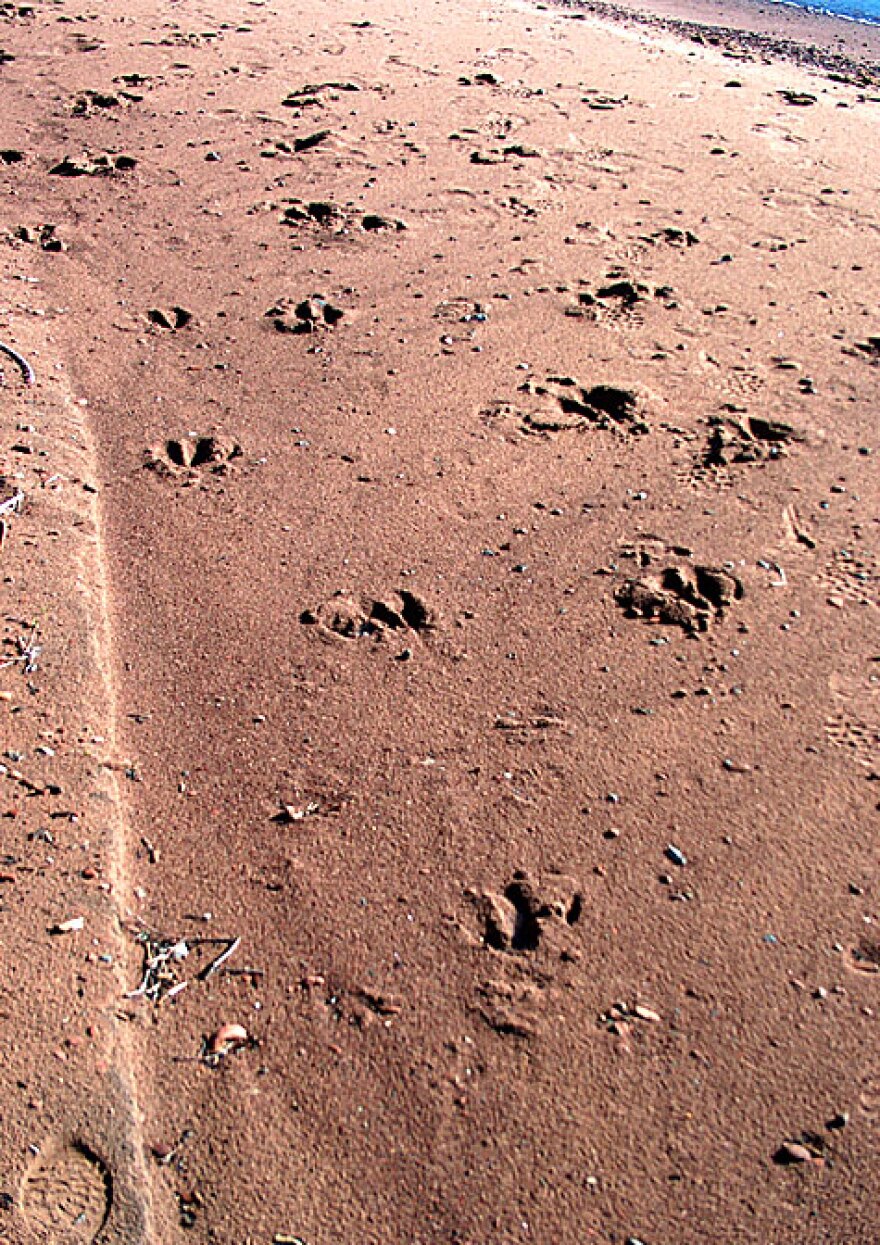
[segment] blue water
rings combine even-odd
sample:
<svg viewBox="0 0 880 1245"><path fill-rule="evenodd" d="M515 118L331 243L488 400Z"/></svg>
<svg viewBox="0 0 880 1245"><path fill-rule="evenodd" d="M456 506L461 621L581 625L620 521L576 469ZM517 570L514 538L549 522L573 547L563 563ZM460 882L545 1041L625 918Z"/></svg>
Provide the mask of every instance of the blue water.
<svg viewBox="0 0 880 1245"><path fill-rule="evenodd" d="M815 12L823 12L828 13L851 20L880 24L880 0L776 0L785 3Z"/></svg>

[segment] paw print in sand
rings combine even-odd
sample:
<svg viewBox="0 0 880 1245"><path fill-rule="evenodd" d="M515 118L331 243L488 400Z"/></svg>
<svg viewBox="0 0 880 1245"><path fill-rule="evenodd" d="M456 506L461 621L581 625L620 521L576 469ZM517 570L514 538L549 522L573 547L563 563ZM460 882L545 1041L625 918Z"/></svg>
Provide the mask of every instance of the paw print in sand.
<svg viewBox="0 0 880 1245"><path fill-rule="evenodd" d="M437 618L421 598L409 590L400 589L384 598L372 598L368 596L353 596L339 590L316 609L307 609L300 614L300 623L315 627L326 636L351 641L369 637L379 641L397 636L407 638L434 630Z"/></svg>
<svg viewBox="0 0 880 1245"><path fill-rule="evenodd" d="M728 608L744 595L743 585L738 578L723 568L692 562L689 549L659 545L650 549L644 546L625 551L624 556L635 557L643 573L627 579L615 590L615 601L630 617L680 628L690 634L707 631L711 623L723 618Z"/></svg>

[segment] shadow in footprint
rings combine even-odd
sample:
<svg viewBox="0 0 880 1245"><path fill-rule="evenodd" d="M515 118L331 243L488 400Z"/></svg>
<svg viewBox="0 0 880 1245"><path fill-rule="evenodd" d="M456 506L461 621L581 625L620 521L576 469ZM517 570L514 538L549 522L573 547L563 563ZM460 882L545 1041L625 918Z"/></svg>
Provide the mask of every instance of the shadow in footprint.
<svg viewBox="0 0 880 1245"><path fill-rule="evenodd" d="M744 596L743 585L738 578L722 568L692 563L688 550L679 547L673 548L656 541L651 550L646 545L623 550L623 556L636 557L640 567L649 572L628 579L615 590L615 601L630 617L681 628L689 634L706 631L712 622L723 618L729 606Z"/></svg>
<svg viewBox="0 0 880 1245"><path fill-rule="evenodd" d="M180 306L173 306L169 308L153 308L147 311L147 317L151 324L161 329L174 331L185 327L193 321L193 313Z"/></svg>
<svg viewBox="0 0 880 1245"><path fill-rule="evenodd" d="M580 920L583 909L583 900L572 879L560 874L548 874L536 879L518 869L501 895L486 891L478 897L478 907L484 924L483 937L486 945L498 951L514 953L528 953L537 951L548 932L572 927Z"/></svg>
<svg viewBox="0 0 880 1245"><path fill-rule="evenodd" d="M305 625L316 626L326 635L353 641L367 636L379 640L391 634L418 635L429 632L436 627L436 616L417 594L405 589L400 589L384 598L353 597L342 591L337 592L315 610L307 609L300 614L300 622Z"/></svg>
<svg viewBox="0 0 880 1245"><path fill-rule="evenodd" d="M201 436L188 436L168 439L160 445L151 448L147 453L146 467L168 476L191 480L201 473L225 474L236 459L242 456L241 447L232 439L216 434Z"/></svg>

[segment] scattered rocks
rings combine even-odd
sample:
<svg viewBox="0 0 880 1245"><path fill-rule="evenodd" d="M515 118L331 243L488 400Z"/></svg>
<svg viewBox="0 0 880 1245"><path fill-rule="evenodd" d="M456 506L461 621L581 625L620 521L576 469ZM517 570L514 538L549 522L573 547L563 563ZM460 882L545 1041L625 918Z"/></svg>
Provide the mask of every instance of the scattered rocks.
<svg viewBox="0 0 880 1245"><path fill-rule="evenodd" d="M655 231L648 235L643 235L642 240L652 244L661 243L676 247L687 248L699 244L700 238L691 231L677 227L668 226Z"/></svg>
<svg viewBox="0 0 880 1245"><path fill-rule="evenodd" d="M126 93L103 92L94 90L87 90L76 96L71 109L73 116L87 116L100 111L120 107L126 100L131 101L139 100L143 97Z"/></svg>
<svg viewBox="0 0 880 1245"><path fill-rule="evenodd" d="M336 227L344 227L348 219L345 211L337 205L328 201L313 201L306 203L295 200L284 210L281 224L294 226L311 223L327 228Z"/></svg>
<svg viewBox="0 0 880 1245"><path fill-rule="evenodd" d="M860 354L867 357L873 362L880 362L880 336L876 335L872 335L867 337L865 341L861 342L856 342L852 348L846 350L846 353L855 354Z"/></svg>
<svg viewBox="0 0 880 1245"><path fill-rule="evenodd" d="M639 1021L650 1024L657 1024L662 1022L662 1017L656 1010L641 1004L630 1005L624 1002L615 1002L608 1010L600 1015L598 1024L613 1034L620 1036L624 1035L634 1022Z"/></svg>
<svg viewBox="0 0 880 1245"><path fill-rule="evenodd" d="M584 289L577 294L575 304L566 308L565 313L569 317L593 320L638 318L639 311L654 299L668 309L674 309L677 305L672 288L668 286L651 287L644 283L618 275L594 289Z"/></svg>

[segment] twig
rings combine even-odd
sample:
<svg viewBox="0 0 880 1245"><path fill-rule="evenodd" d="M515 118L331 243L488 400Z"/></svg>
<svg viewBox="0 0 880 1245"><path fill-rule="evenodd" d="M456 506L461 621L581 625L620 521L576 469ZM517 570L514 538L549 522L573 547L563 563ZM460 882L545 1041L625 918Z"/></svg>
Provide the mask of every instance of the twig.
<svg viewBox="0 0 880 1245"><path fill-rule="evenodd" d="M31 387L35 382L35 374L33 369L29 362L17 351L12 347L0 340L0 352L4 353L14 361L19 367L22 372L25 384Z"/></svg>
<svg viewBox="0 0 880 1245"><path fill-rule="evenodd" d="M230 941L224 950L202 970L198 974L198 980L206 980L232 956L241 944L241 937L237 937Z"/></svg>
<svg viewBox="0 0 880 1245"><path fill-rule="evenodd" d="M43 794L49 789L34 783L23 775L18 769L11 769L4 764L0 763L0 776L7 776L33 794Z"/></svg>
<svg viewBox="0 0 880 1245"><path fill-rule="evenodd" d="M24 491L18 490L14 495L0 504L0 516L12 513L18 512L25 497Z"/></svg>
<svg viewBox="0 0 880 1245"><path fill-rule="evenodd" d="M18 636L15 642L19 651L17 655L0 662L0 670L22 661L26 673L31 673L37 668L37 661L43 647L34 643L40 623L34 623L29 637Z"/></svg>

